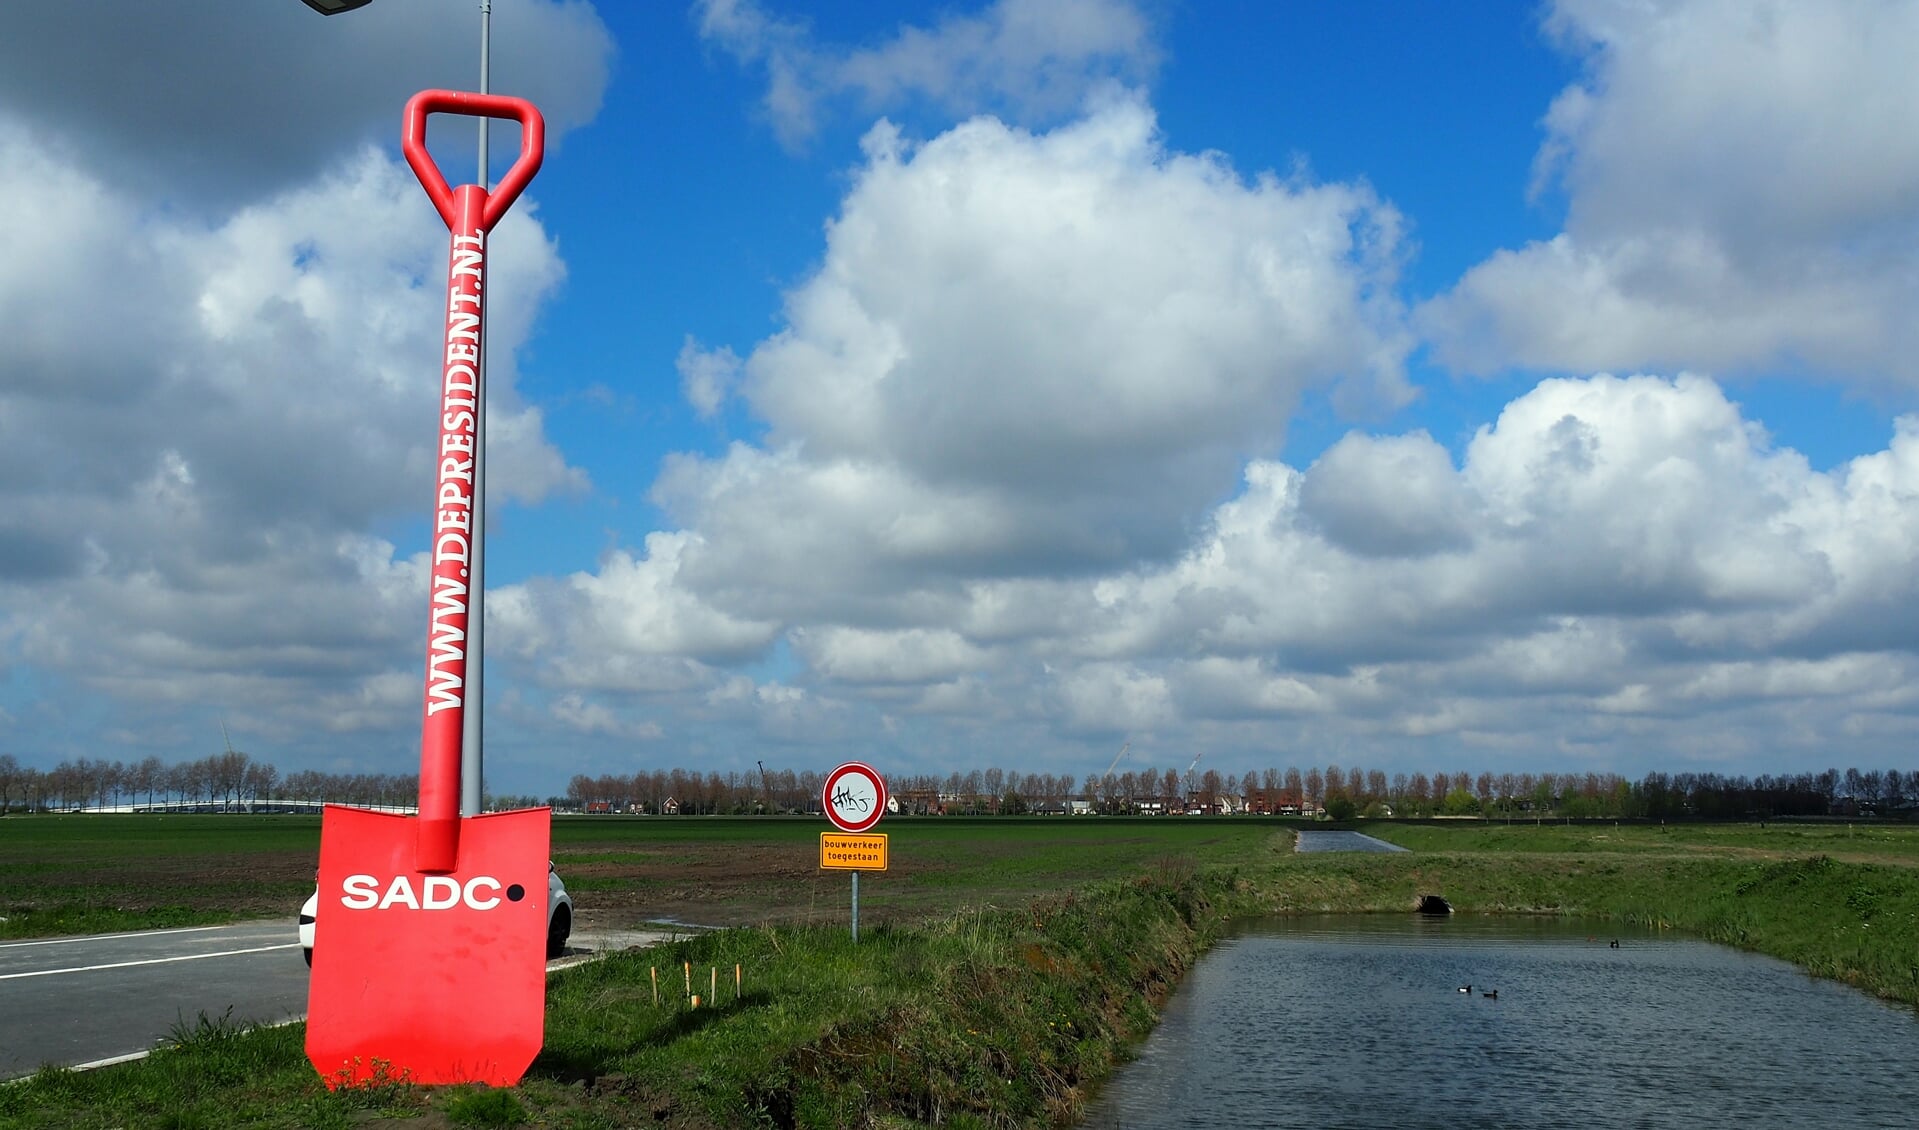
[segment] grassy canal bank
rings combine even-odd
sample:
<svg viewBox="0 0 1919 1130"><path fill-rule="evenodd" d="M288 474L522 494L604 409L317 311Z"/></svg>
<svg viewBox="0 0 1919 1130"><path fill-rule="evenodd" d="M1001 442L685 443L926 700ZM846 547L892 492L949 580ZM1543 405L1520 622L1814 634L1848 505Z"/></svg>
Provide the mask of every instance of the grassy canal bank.
<svg viewBox="0 0 1919 1130"><path fill-rule="evenodd" d="M1279 913L1400 910L1423 892L1442 893L1460 913L1552 915L1667 929L1773 956L1882 998L1919 1008L1919 829L1893 827L1702 825L1616 827L1499 826L1476 824L1460 826L1392 826L1366 830L1413 850L1407 854L1300 856L1260 877L1258 900Z"/></svg>
<svg viewBox="0 0 1919 1130"><path fill-rule="evenodd" d="M1365 830L1415 850L1397 855L1294 855L1287 829L1181 843L1166 821L1171 838L1099 863L1105 874L1029 899L996 892L932 912L913 899L914 913L851 942L842 923L796 921L728 929L668 946L619 954L556 974L550 981L546 1048L523 1084L505 1091L387 1085L344 1094L324 1091L301 1055L301 1026L244 1033L215 1021L177 1032L177 1045L146 1060L90 1073L53 1072L0 1090L0 1126L350 1126L386 1121L429 1126L1041 1126L1070 1122L1091 1090L1151 1027L1157 1005L1232 919L1254 913L1405 912L1419 892L1443 893L1463 913L1547 913L1671 928L1774 955L1896 1001L1919 1002L1919 830L1720 826L1630 827L1368 825ZM927 868L938 884L965 886L950 872ZM697 1010L685 1002L687 981L705 998ZM1116 824L1108 833L1159 835Z"/></svg>

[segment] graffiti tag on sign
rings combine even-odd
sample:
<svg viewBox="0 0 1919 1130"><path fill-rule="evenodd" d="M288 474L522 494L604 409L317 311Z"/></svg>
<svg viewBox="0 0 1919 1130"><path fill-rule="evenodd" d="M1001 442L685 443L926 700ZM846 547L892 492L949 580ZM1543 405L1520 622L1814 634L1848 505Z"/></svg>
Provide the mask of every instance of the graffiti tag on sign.
<svg viewBox="0 0 1919 1130"><path fill-rule="evenodd" d="M887 794L883 778L869 766L851 761L836 768L826 779L822 793L823 808L829 820L842 830L848 832L864 831L878 822L885 812Z"/></svg>

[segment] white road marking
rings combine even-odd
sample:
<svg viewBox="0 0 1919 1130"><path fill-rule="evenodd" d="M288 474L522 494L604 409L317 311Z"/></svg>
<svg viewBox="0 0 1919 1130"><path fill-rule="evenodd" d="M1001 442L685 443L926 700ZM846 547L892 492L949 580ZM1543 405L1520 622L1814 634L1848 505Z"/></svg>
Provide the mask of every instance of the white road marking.
<svg viewBox="0 0 1919 1130"><path fill-rule="evenodd" d="M240 955L290 948L297 948L300 943L295 941L262 947L104 964L90 966L0 974L0 981L45 976L88 972Z"/></svg>
<svg viewBox="0 0 1919 1130"><path fill-rule="evenodd" d="M72 1070L81 1071L116 1065L122 1063L131 1062L146 1058L152 1053L150 1049L72 1065Z"/></svg>
<svg viewBox="0 0 1919 1130"><path fill-rule="evenodd" d="M232 928L235 924L213 926L165 929L131 933L99 935L88 935L5 943L0 943L0 949L90 942L106 940L148 937L179 933L198 932Z"/></svg>
<svg viewBox="0 0 1919 1130"><path fill-rule="evenodd" d="M149 1057L156 1049L148 1049L87 1062L70 1065L70 1070L83 1071L137 1061ZM246 1025L247 1030L278 1028L302 1022L306 1019L306 1014L302 1013L270 1022ZM6 1081L10 1083L24 1082L34 1076L27 1076L18 1079Z"/></svg>

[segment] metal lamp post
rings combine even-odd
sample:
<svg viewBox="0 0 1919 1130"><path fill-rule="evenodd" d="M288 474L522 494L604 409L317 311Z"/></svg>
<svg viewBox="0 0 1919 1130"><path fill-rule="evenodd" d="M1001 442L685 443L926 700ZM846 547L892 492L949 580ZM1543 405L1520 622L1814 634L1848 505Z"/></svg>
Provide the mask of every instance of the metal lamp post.
<svg viewBox="0 0 1919 1130"><path fill-rule="evenodd" d="M470 709L464 717L460 810L463 816L477 816L484 811L483 767L484 713L484 610L487 438L486 418L487 362L483 340L478 365L478 407L474 440L474 502L469 629L469 646L472 660L468 668ZM479 0L481 19L480 95L489 95L489 40L491 0ZM478 183L483 191L489 187L488 152L489 118L481 115L478 126Z"/></svg>
<svg viewBox="0 0 1919 1130"><path fill-rule="evenodd" d="M486 468L486 359L483 351L479 361L477 397L479 403L474 440L474 491L468 649L472 658L467 671L467 697L472 707L466 711L463 735L460 810L463 816L478 816L484 809L483 761L484 557L486 514L485 472ZM481 19L479 94L489 94L490 25L491 0L478 0ZM481 115L478 126L478 184L483 190L489 187L489 119ZM372 0L301 0L310 9L327 17L367 6Z"/></svg>

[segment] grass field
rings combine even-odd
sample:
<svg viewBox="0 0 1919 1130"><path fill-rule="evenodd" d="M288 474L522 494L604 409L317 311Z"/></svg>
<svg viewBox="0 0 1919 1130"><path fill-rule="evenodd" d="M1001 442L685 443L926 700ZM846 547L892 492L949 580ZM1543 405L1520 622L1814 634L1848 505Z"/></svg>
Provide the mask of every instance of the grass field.
<svg viewBox="0 0 1919 1130"><path fill-rule="evenodd" d="M818 835L829 828L820 819L590 817L555 821L553 856L581 908L582 923L617 925L654 918L726 926L840 922L848 916L850 877L818 869ZM908 924L949 912L958 906L1010 905L1140 869L1172 855L1202 866L1240 861L1275 831L1272 824L1214 820L1112 819L942 818L890 820L880 827L889 837L889 870L861 876L862 921Z"/></svg>
<svg viewBox="0 0 1919 1130"><path fill-rule="evenodd" d="M292 916L312 888L321 820L304 816L75 816L0 819L0 939L216 923L251 917ZM622 927L659 919L720 926L841 922L847 918L851 882L844 872L823 872L817 867L820 819L697 817L573 817L554 820L552 854L575 900L579 928ZM1202 866L1233 862L1273 833L1274 824L1230 820L942 818L889 820L890 868L862 876L862 919L875 925L921 921L961 906L1012 904L1139 869L1172 855Z"/></svg>
<svg viewBox="0 0 1919 1130"><path fill-rule="evenodd" d="M311 888L317 861L319 819L310 817L35 815L0 818L0 931L0 939L209 924L294 913Z"/></svg>
<svg viewBox="0 0 1919 1130"><path fill-rule="evenodd" d="M1550 914L1674 929L1768 953L1889 998L1919 1005L1919 828L1877 826L1369 824L1362 829L1414 849L1395 855L1295 855L1290 827L1258 819L891 820L893 871L862 877L862 943L852 946L844 926L847 877L816 871L818 821L582 818L556 821L553 852L582 902L613 921L669 917L737 926L651 950L622 952L551 978L545 1050L523 1084L503 1091L388 1085L344 1093L325 1091L301 1056L299 1028L239 1033L214 1022L180 1034L179 1046L149 1060L81 1075L57 1071L0 1091L0 1127L473 1125L732 1127L769 1126L1045 1126L1067 1122L1112 1064L1149 1029L1157 1003L1234 916L1341 911L1407 912L1418 893L1442 893L1463 913ZM110 906L129 891L126 865L113 862L129 829L68 819L43 830L0 821L0 865L38 862L45 874L103 878L97 889L36 887L51 906ZM316 821L215 817L140 841L157 873L189 876L201 861L295 858L285 883L307 889ZM719 982L718 1000L689 1009L680 979L685 964ZM188 912L238 914L209 898ZM45 868L57 848L73 858ZM187 905L180 893L150 902Z"/></svg>

